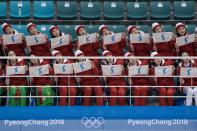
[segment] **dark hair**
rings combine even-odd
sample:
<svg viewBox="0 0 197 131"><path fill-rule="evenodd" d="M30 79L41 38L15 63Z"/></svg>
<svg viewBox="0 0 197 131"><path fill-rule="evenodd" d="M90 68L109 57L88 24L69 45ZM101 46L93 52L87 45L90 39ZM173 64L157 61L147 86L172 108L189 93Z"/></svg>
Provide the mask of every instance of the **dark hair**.
<svg viewBox="0 0 197 131"><path fill-rule="evenodd" d="M55 38L55 36L51 33L53 32L50 32L51 38ZM60 33L59 36L62 36L62 32L58 29Z"/></svg>

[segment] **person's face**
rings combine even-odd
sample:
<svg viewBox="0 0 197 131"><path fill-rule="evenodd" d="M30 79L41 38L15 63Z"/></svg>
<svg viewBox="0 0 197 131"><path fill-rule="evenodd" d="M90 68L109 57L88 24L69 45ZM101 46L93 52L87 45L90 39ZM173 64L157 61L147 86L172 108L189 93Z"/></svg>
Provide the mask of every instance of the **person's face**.
<svg viewBox="0 0 197 131"><path fill-rule="evenodd" d="M8 56L12 57L16 57L16 55L14 51L9 51ZM17 59L10 59L10 61L15 61Z"/></svg>
<svg viewBox="0 0 197 131"><path fill-rule="evenodd" d="M37 28L33 26L31 27L30 27L29 31L31 35L37 35L38 33Z"/></svg>
<svg viewBox="0 0 197 131"><path fill-rule="evenodd" d="M158 26L154 29L155 33L162 33L163 31L162 27L160 26Z"/></svg>
<svg viewBox="0 0 197 131"><path fill-rule="evenodd" d="M109 35L110 33L109 29L106 28L102 30L102 35Z"/></svg>
<svg viewBox="0 0 197 131"><path fill-rule="evenodd" d="M79 31L79 35L82 36L87 34L85 28L80 28Z"/></svg>
<svg viewBox="0 0 197 131"><path fill-rule="evenodd" d="M109 57L111 58L105 60L109 63L113 63L113 59L112 55L108 55L105 57Z"/></svg>
<svg viewBox="0 0 197 131"><path fill-rule="evenodd" d="M140 31L136 28L134 28L131 30L131 34L138 34L139 32Z"/></svg>
<svg viewBox="0 0 197 131"><path fill-rule="evenodd" d="M53 28L52 34L55 38L56 37L60 36L60 32L56 27L54 30Z"/></svg>
<svg viewBox="0 0 197 131"><path fill-rule="evenodd" d="M86 59L78 59L78 62L82 62L87 60ZM80 55L78 56L80 57L84 57L86 56L82 54Z"/></svg>
<svg viewBox="0 0 197 131"><path fill-rule="evenodd" d="M182 57L189 57L189 54L187 52L183 52L185 53L182 53ZM184 64L185 63L188 63L189 61L189 59L183 59Z"/></svg>
<svg viewBox="0 0 197 131"><path fill-rule="evenodd" d="M60 63L62 62L62 59L56 59L57 62ZM61 56L63 55L60 54L56 55L56 57L63 57Z"/></svg>
<svg viewBox="0 0 197 131"><path fill-rule="evenodd" d="M38 64L38 59L30 59L30 62L34 65ZM34 58L36 56L32 55L30 57Z"/></svg>
<svg viewBox="0 0 197 131"><path fill-rule="evenodd" d="M129 62L131 65L135 65L136 63L136 59L132 58L130 60L129 58Z"/></svg>
<svg viewBox="0 0 197 131"><path fill-rule="evenodd" d="M182 36L184 36L186 32L186 31L185 27L179 27L177 30L179 35L180 34Z"/></svg>
<svg viewBox="0 0 197 131"><path fill-rule="evenodd" d="M5 32L7 34L14 34L14 31L12 27L6 27Z"/></svg>
<svg viewBox="0 0 197 131"><path fill-rule="evenodd" d="M161 59L154 59L154 61L156 65L160 65L161 63Z"/></svg>

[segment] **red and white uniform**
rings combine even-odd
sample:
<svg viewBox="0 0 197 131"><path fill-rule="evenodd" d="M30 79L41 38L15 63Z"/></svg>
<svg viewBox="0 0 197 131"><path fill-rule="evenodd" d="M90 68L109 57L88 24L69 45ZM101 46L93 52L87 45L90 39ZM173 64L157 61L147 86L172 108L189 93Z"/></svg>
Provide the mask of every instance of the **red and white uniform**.
<svg viewBox="0 0 197 131"><path fill-rule="evenodd" d="M10 50L14 51L17 57L18 56L25 56L25 52L26 42L25 40L22 40L22 43L13 44L5 45L5 49L4 47L5 50L6 56ZM12 26L6 23L5 22L2 26L2 28L5 34L5 29L8 27L12 27ZM15 30L14 29L14 34L18 34L19 33Z"/></svg>
<svg viewBox="0 0 197 131"><path fill-rule="evenodd" d="M196 105L197 105L197 87L196 89L197 83L197 78L182 78L184 81L184 83L181 83L180 81L181 87L183 87L183 92L188 96L193 96L194 94L194 97ZM181 73L181 67L197 67L197 63L193 60L190 60L189 63L184 63L183 61L179 63L179 67L177 69L177 74L180 75ZM192 101L193 97L186 97L186 106L190 106L192 105ZM184 87L185 86L192 86L190 87Z"/></svg>
<svg viewBox="0 0 197 131"><path fill-rule="evenodd" d="M174 91L175 91L173 87L164 87L166 86L174 86L174 82L172 77L157 77L155 83L156 86L163 86L163 87L159 87L159 95L162 96L173 96L169 98L159 98L159 102L161 106L167 106L165 105L172 106L173 106L174 102L173 95L174 97ZM158 66L167 66L172 65L174 64L170 61L164 60L162 60L161 64ZM151 75L155 75L155 67L159 67L157 66L153 66L151 69Z"/></svg>
<svg viewBox="0 0 197 131"><path fill-rule="evenodd" d="M115 86L113 87L109 87L109 90L110 96L125 96L126 94L126 88L123 86L126 86L126 83L123 77L107 77L106 80L106 84L110 86ZM121 106L125 106L126 104L126 98L116 98L112 97L114 98L110 98L109 105L114 106L118 105L117 104L117 103ZM124 64L122 60L114 59L113 63L107 63L106 61L106 65L122 65L123 68L123 65ZM124 68L122 71L122 74L120 75L125 75L125 73ZM103 55L105 56L108 54L105 54L105 52L108 53L105 51L104 50ZM119 87L120 86L122 87Z"/></svg>
<svg viewBox="0 0 197 131"><path fill-rule="evenodd" d="M9 80L9 85L13 86L21 86L24 85L22 86L28 85L27 80L25 77L10 77ZM9 66L22 66L26 65L26 64L25 60L21 59L19 59L15 62L17 63L14 65L11 64L9 60L8 63L6 66L5 71L8 65ZM20 94L19 87L17 87L16 96L20 96ZM24 74L17 74L19 75L14 75L17 76L24 76Z"/></svg>
<svg viewBox="0 0 197 131"><path fill-rule="evenodd" d="M69 40L69 44L67 45L60 46L53 49L59 51L62 55L63 56L74 56L73 49L73 45L72 40ZM58 27L53 25L53 26L50 27L49 31L52 32L54 28L55 30L57 27L58 31L60 29ZM65 34L62 32L61 31L60 36L63 36Z"/></svg>
<svg viewBox="0 0 197 131"><path fill-rule="evenodd" d="M197 47L197 43L195 42L191 42L193 43L188 43L188 44L177 47L179 48L179 55L180 55L184 52L189 52L187 53L191 56L197 56L197 52L196 51ZM177 23L176 26L176 31L179 29L177 28L184 27L186 26L182 23ZM186 34L184 36L188 35L188 33L184 33ZM180 37L182 36L178 36L176 37Z"/></svg>

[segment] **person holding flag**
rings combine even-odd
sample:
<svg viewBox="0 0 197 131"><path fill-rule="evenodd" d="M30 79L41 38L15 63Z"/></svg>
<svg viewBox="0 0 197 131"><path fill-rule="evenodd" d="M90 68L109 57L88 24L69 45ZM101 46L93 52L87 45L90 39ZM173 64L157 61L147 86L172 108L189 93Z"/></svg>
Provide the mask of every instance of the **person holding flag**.
<svg viewBox="0 0 197 131"><path fill-rule="evenodd" d="M62 55L63 56L74 56L73 49L72 37L68 34L67 35L60 31L59 27L54 25L53 25L51 26L50 26L49 30L52 38L51 41L51 48L52 50L56 50L60 52Z"/></svg>
<svg viewBox="0 0 197 131"><path fill-rule="evenodd" d="M4 72L3 67L3 63L0 59L0 86L3 86L1 87L0 88L0 96L1 96L5 95L6 91L6 90L5 86L6 88L5 84L5 81L3 77L1 77L5 75ZM0 106L4 105L3 98L0 98ZM5 87L3 87L4 85Z"/></svg>
<svg viewBox="0 0 197 131"><path fill-rule="evenodd" d="M128 26L127 31L128 29L129 39L129 51L133 53L136 56L150 56L151 47L149 35L144 33L145 32L140 31L137 27L133 25L134 26Z"/></svg>
<svg viewBox="0 0 197 131"><path fill-rule="evenodd" d="M113 56L124 56L123 48L124 50L126 47L126 40L125 33L117 33L111 32L107 26L108 25L102 25L99 27L99 31L103 38L102 46L103 50L107 50L111 52Z"/></svg>
<svg viewBox="0 0 197 131"><path fill-rule="evenodd" d="M82 25L78 25L75 27L75 31L78 36L77 38L76 45L76 49L81 50L84 54L86 56L99 56L98 51L99 47L100 49L99 37L98 33L88 34L86 31L85 27ZM94 63L97 68L99 68L99 59L91 59Z"/></svg>
<svg viewBox="0 0 197 131"><path fill-rule="evenodd" d="M1 44L4 52L4 55L7 55L9 51L14 51L17 57L18 56L25 56L25 49L26 45L25 38L21 33L19 33L15 30L13 28L10 24L6 23L3 23L2 25L2 29L5 34L0 39L3 39L1 40L0 41L1 42L3 43Z"/></svg>
<svg viewBox="0 0 197 131"><path fill-rule="evenodd" d="M17 96L17 98L8 98L8 105L11 106L26 106L27 104L27 98L21 98L18 96L27 96L28 94L28 88L24 86L26 86L28 85L27 78L23 77L22 76L27 75L28 71L27 65L25 64L26 62L22 59L11 59L7 61L7 64L5 68L6 72L6 76L8 76L6 79L6 85L10 87L7 89L9 97L10 96ZM14 51L9 51L8 54L9 57L16 57L16 55ZM20 76L22 77L9 77L10 76Z"/></svg>
<svg viewBox="0 0 197 131"><path fill-rule="evenodd" d="M189 58L189 57L189 54L187 52L183 52L182 55L182 57L188 57L188 58L184 59L181 60L177 69L177 75L181 76L180 77L180 91L187 95L185 103L186 106L191 106L193 102L193 97L191 96L194 96L195 102L196 107L197 105L197 78L188 77L193 75L191 75L193 70L193 69L197 71L197 64L194 60ZM182 75L187 76L188 76L187 78L181 77Z"/></svg>
<svg viewBox="0 0 197 131"><path fill-rule="evenodd" d="M95 65L91 60L87 59L83 59L79 58L76 63L73 64L74 70L77 80L78 84L85 87L82 87L83 95L87 97L83 98L83 104L84 106L88 106L92 105L92 100L91 96L93 95L93 91L95 95L99 97L96 97L96 105L99 106L103 106L103 90L100 81L101 80L97 77L90 77L93 76L97 76L99 75L99 71ZM80 50L76 50L75 53L75 57L85 57L85 54ZM78 77L78 75L83 76L85 77L83 77ZM84 76L88 76L86 77Z"/></svg>
<svg viewBox="0 0 197 131"><path fill-rule="evenodd" d="M73 77L55 77L54 80L55 78L56 85L61 86L63 87L59 87L58 90L59 96L76 96L77 92L77 88L73 86L76 86L76 79ZM64 75L68 76L70 75L74 75L74 72L72 64L73 62L71 60L67 59L55 59L54 64L54 74L57 75ZM76 102L76 98L63 98L64 97L60 98L59 97L58 105L63 106L67 105L74 106ZM52 53L53 56L56 57L62 57L61 53L59 51L55 50L53 50ZM68 99L69 99L69 103L68 100Z"/></svg>
<svg viewBox="0 0 197 131"><path fill-rule="evenodd" d="M152 50L157 52L161 55L159 56L177 56L177 51L175 47L175 35L171 32L165 32L163 28L162 29L162 25L156 22L152 24L152 29L153 35L152 42L151 46Z"/></svg>
<svg viewBox="0 0 197 131"><path fill-rule="evenodd" d="M127 68L129 76L129 82L131 87L134 86L136 86L133 89L133 95L136 96L147 96L148 94L149 87L152 85L152 82L150 78L145 76L151 75L150 74L149 65L150 64L146 61L148 60L139 60L132 58L135 56L132 53L129 52L125 53L125 57L130 59L127 60ZM135 99L134 97L134 105L137 106L142 106L146 105L146 98L140 98L136 97ZM145 77L134 77L136 76L143 76Z"/></svg>
<svg viewBox="0 0 197 131"><path fill-rule="evenodd" d="M126 94L126 87L125 89L126 83L123 77L110 77L110 76L115 75L116 76L120 76L125 74L124 69L124 65L123 61L118 59L113 59L113 58L111 59L106 59L103 63L102 67L103 75L105 75L109 76L109 77L105 78L104 78L107 85L109 86L113 86L114 87L109 87L109 95L112 96L125 96ZM121 106L125 106L126 104L126 98L122 97L117 97L119 98L114 97L110 97L109 105L112 106L116 106L117 104ZM103 56L110 57L112 57L112 53L110 51L106 50L104 51L103 52Z"/></svg>
<svg viewBox="0 0 197 131"><path fill-rule="evenodd" d="M36 56L51 56L50 47L50 41L49 43L48 38L45 34L40 34L42 33L38 32L36 25L32 23L30 23L27 25L27 29L30 35L31 36L26 36L26 40L28 51L29 49L30 54L32 54ZM44 61L48 63L51 61L47 59L47 60Z"/></svg>
<svg viewBox="0 0 197 131"><path fill-rule="evenodd" d="M186 30L186 28L185 24L184 24L180 22L176 24L176 44L177 50L180 56L183 52L185 52L189 53L190 56L197 56L197 35L193 34L189 34Z"/></svg>
<svg viewBox="0 0 197 131"><path fill-rule="evenodd" d="M30 56L31 60L30 58L29 76L30 74L30 87L31 85L35 86L39 86L37 87L36 88L36 93L33 95L39 96L39 97L36 102L36 105L39 106L52 106L54 103L54 101L52 97L51 96L54 96L54 92L52 87L51 86L53 85L53 81L52 78L48 77L41 77L44 76L51 75L53 74L53 70L46 60L42 59L36 59L36 56L32 54ZM41 96L49 96L49 97L46 98Z"/></svg>
<svg viewBox="0 0 197 131"><path fill-rule="evenodd" d="M151 75L155 75L154 80L155 87L156 86L160 86L162 87L157 88L159 92L159 96L166 96L169 98L163 98L161 97L159 98L159 102L160 106L173 106L174 102L173 95L174 97L175 89L173 87L174 85L174 81L172 77L167 77L174 75L175 71L175 69L171 60L167 60L156 58L153 59L153 64L150 70L151 74L150 72ZM151 57L155 57L160 56L160 54L156 52L152 52L151 55ZM169 86L171 87L166 87Z"/></svg>

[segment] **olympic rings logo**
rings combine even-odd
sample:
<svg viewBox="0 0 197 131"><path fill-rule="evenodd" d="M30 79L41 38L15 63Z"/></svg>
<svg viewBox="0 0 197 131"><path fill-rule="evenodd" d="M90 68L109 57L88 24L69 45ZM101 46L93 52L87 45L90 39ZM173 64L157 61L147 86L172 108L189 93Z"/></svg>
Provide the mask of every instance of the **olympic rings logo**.
<svg viewBox="0 0 197 131"><path fill-rule="evenodd" d="M88 117L83 117L81 120L81 124L85 126L87 128L98 128L105 123L105 121L103 117L99 117L97 118L93 117L87 118Z"/></svg>

